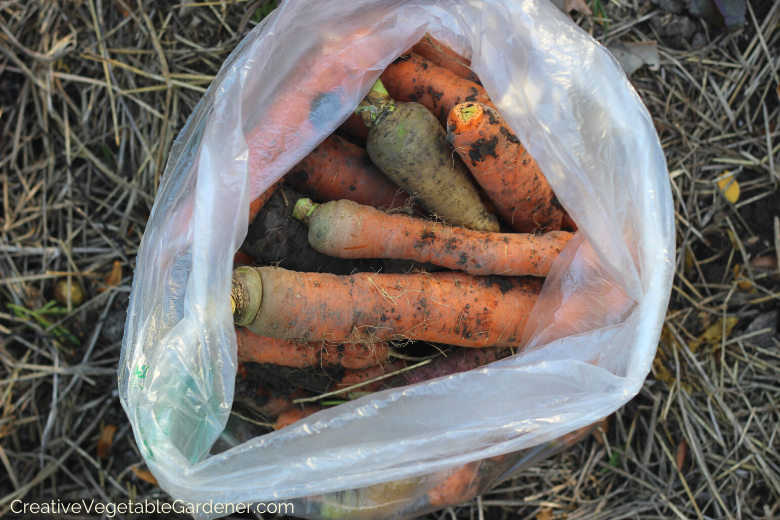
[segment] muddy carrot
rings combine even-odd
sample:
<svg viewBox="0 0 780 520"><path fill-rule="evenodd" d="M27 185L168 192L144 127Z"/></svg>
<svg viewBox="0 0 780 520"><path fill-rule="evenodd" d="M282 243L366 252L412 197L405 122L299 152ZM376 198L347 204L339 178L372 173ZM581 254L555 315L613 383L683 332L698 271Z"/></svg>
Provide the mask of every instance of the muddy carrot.
<svg viewBox="0 0 780 520"><path fill-rule="evenodd" d="M272 267L240 267L234 271L231 299L235 323L263 336L309 341L352 342L371 342L408 339L472 347L501 346L517 346L521 339L526 322L540 292L543 280L531 277L468 276L457 272L419 273L403 275L364 273L342 276L320 273L300 273Z"/></svg>
<svg viewBox="0 0 780 520"><path fill-rule="evenodd" d="M236 390L235 397L236 401L243 403L254 411L268 417L275 418L282 413L295 407L293 400L299 398L307 397L308 393L301 389L295 391L290 395L276 395L264 387L259 385L251 379L245 370L243 370L244 363L239 362L239 369L236 380Z"/></svg>
<svg viewBox="0 0 780 520"><path fill-rule="evenodd" d="M285 176L285 183L301 193L316 200L325 201L347 199L362 204L379 208L403 208L409 196L398 187L373 164L365 150L333 134L326 139Z"/></svg>
<svg viewBox="0 0 780 520"><path fill-rule="evenodd" d="M283 184L263 207L261 211L249 227L246 237L241 247L241 251L265 264L274 264L291 269L314 272L323 271L344 274L360 271L377 271L381 269L381 261L362 261L337 259L316 251L309 245L307 236L308 230L298 221L290 217L295 203L301 197L299 193Z"/></svg>
<svg viewBox="0 0 780 520"><path fill-rule="evenodd" d="M398 101L420 103L433 113L437 118L442 126L445 127L450 110L459 103L469 101L492 104L484 88L458 76L453 72L437 66L413 52L398 59L385 70L380 77L388 92L392 98Z"/></svg>
<svg viewBox="0 0 780 520"><path fill-rule="evenodd" d="M351 141L361 146L364 146L368 135L368 130L360 117L353 112L342 125L337 130L338 134L344 135Z"/></svg>
<svg viewBox="0 0 780 520"><path fill-rule="evenodd" d="M497 348L471 349L462 348L456 349L434 358L430 363L401 373L387 384L388 387L397 387L409 385L474 369L486 365L511 354L509 348Z"/></svg>
<svg viewBox="0 0 780 520"><path fill-rule="evenodd" d="M323 409L321 406L315 405L305 405L307 406L293 408L282 413L277 419L274 426L277 431L311 415Z"/></svg>
<svg viewBox="0 0 780 520"><path fill-rule="evenodd" d="M476 486L479 469L480 461L475 461L467 464L440 484L429 491L427 495L428 501L430 505L439 506L455 505L469 500L476 491Z"/></svg>
<svg viewBox="0 0 780 520"><path fill-rule="evenodd" d="M497 110L482 104L468 102L459 104L451 111L448 121L448 140L473 173L475 179L483 188L498 211L515 230L520 232L551 231L560 229L564 212L546 179L536 163L516 137L506 125Z"/></svg>
<svg viewBox="0 0 780 520"><path fill-rule="evenodd" d="M431 113L424 107L416 103L400 103L390 98L381 81L377 81L365 100L361 102L358 111L369 129L369 134L366 149L373 163L394 182L413 197L426 210L441 217L451 224L484 231L499 231L499 226L495 216L487 212L467 169L460 159L455 156L446 142L446 135Z"/></svg>
<svg viewBox="0 0 780 520"><path fill-rule="evenodd" d="M254 200L250 204L249 218L248 221L251 224L263 207L274 194L278 188L282 185L282 179L280 179Z"/></svg>
<svg viewBox="0 0 780 520"><path fill-rule="evenodd" d="M457 76L475 83L481 85L478 76L470 69L470 61L455 52L428 34L426 34L421 41L416 44L412 50L418 55L436 65L452 72Z"/></svg>
<svg viewBox="0 0 780 520"><path fill-rule="evenodd" d="M553 262L572 235L562 231L539 234L513 233L501 234L457 228L401 214L390 214L346 200L315 204L309 199L300 199L292 215L309 226L309 243L318 251L331 256L348 259L361 258L396 258L429 263L478 275L531 276L546 276Z"/></svg>
<svg viewBox="0 0 780 520"><path fill-rule="evenodd" d="M386 360L389 354L390 350L386 343L369 344L357 344L351 343L327 345L320 343L302 343L289 340L260 336L243 327L236 327L239 360L260 363L268 363L283 366L299 368L330 366L339 366L352 369L361 369L378 364Z"/></svg>
<svg viewBox="0 0 780 520"><path fill-rule="evenodd" d="M403 360L397 360L393 362L385 362L363 369L349 369L345 370L340 380L334 384L333 390L339 390L363 383L367 383L354 390L357 392L374 392L387 386L390 378L381 379L374 381L376 379L404 368L405 364Z"/></svg>

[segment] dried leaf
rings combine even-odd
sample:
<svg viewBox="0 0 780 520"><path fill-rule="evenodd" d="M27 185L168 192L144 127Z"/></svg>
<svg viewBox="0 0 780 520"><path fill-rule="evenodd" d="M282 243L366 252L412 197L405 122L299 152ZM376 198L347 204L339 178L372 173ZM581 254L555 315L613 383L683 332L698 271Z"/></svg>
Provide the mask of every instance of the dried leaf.
<svg viewBox="0 0 780 520"><path fill-rule="evenodd" d="M120 260L116 260L113 264L111 273L105 278L104 283L109 286L118 286L121 281L122 277L122 264Z"/></svg>
<svg viewBox="0 0 780 520"><path fill-rule="evenodd" d="M614 41L608 46L608 50L611 52L625 72L627 76L631 76L634 72L644 65L648 65L651 70L659 70L660 66L660 61L657 46L657 42L653 41L645 42L628 42Z"/></svg>
<svg viewBox="0 0 780 520"><path fill-rule="evenodd" d="M568 13L573 10L581 13L587 16L589 16L593 14L591 10L585 2L584 0L565 0L564 8L564 12Z"/></svg>
<svg viewBox="0 0 780 520"><path fill-rule="evenodd" d="M108 424L103 429L97 444L97 450L98 456L102 459L108 458L113 444L113 437L117 429L116 425Z"/></svg>
<svg viewBox="0 0 780 520"><path fill-rule="evenodd" d="M722 318L708 328L698 339L691 341L688 345L692 353L696 353L701 346L705 344L712 344L716 347L720 344L724 336L724 324ZM727 338L738 321L738 318L734 317L727 317L725 325L725 335Z"/></svg>
<svg viewBox="0 0 780 520"><path fill-rule="evenodd" d="M552 508L548 507L543 507L535 516L536 520L551 520L555 517L554 516Z"/></svg>
<svg viewBox="0 0 780 520"><path fill-rule="evenodd" d="M158 485L158 481L150 471L146 470L142 470L134 466L132 470L136 477L150 484L154 485Z"/></svg>
<svg viewBox="0 0 780 520"><path fill-rule="evenodd" d="M729 172L725 172L719 176L717 182L718 187L723 193L727 200L729 200L732 204L738 202L740 195L740 187L735 177L733 177Z"/></svg>
<svg viewBox="0 0 780 520"><path fill-rule="evenodd" d="M676 379L669 369L668 369L658 357L656 357L653 362L652 369L655 379L659 380L664 382L671 387L676 380Z"/></svg>
<svg viewBox="0 0 780 520"><path fill-rule="evenodd" d="M682 471L683 465L688 452L689 447L686 439L683 439L678 446L675 459L678 471Z"/></svg>

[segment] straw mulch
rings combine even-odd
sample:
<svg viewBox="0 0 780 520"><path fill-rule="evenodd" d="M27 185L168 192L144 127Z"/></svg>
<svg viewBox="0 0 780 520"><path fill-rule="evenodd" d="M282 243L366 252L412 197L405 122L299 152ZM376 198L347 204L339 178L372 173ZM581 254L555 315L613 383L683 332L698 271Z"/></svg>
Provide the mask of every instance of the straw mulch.
<svg viewBox="0 0 780 520"><path fill-rule="evenodd" d="M2 178L0 269L0 517L17 497L32 502L92 499L103 502L169 498L150 480L118 399L116 376L124 317L137 251L172 142L229 52L276 4L267 2L133 3L125 0L66 2L0 2L0 174ZM653 370L639 396L610 418L609 430L512 477L498 489L429 518L619 519L624 518L777 518L780 514L780 408L780 341L777 335L780 241L778 62L780 55L780 2L755 2L749 7L744 28L731 34L681 12L679 0L590 2L594 16L575 14L574 20L606 45L614 41L658 41L660 70L639 69L630 78L654 118L668 161L677 221L677 271L668 315ZM65 303L53 303L55 283L65 280ZM715 179L726 172L725 181L721 192ZM79 303L75 281L85 290Z"/></svg>

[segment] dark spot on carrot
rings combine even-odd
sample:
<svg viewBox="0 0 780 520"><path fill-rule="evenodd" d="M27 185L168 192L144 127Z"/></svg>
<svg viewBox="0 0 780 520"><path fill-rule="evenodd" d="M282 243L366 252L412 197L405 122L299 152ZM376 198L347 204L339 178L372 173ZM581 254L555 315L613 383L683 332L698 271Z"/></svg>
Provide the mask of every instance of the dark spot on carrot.
<svg viewBox="0 0 780 520"><path fill-rule="evenodd" d="M468 259L468 258L465 253L462 253L457 263L458 265L462 265L463 266L467 265Z"/></svg>
<svg viewBox="0 0 780 520"><path fill-rule="evenodd" d="M505 127L501 126L499 130L510 142L518 144L520 143L519 139ZM496 117L492 114L490 114L490 117L492 118Z"/></svg>
<svg viewBox="0 0 780 520"><path fill-rule="evenodd" d="M514 288L510 278L494 275L489 276L485 277L484 283L486 287L491 288L494 284L497 285L502 294L505 294Z"/></svg>
<svg viewBox="0 0 780 520"><path fill-rule="evenodd" d="M356 184L355 185L354 183L350 186L349 191L355 191L357 187Z"/></svg>
<svg viewBox="0 0 780 520"><path fill-rule="evenodd" d="M479 93L478 89L475 87L470 87L471 94L465 98L465 101L476 102L478 102L477 97Z"/></svg>
<svg viewBox="0 0 780 520"><path fill-rule="evenodd" d="M550 205L558 209L563 209L562 205L560 203L555 195L553 193L553 196L550 202Z"/></svg>
<svg viewBox="0 0 780 520"><path fill-rule="evenodd" d="M493 156L494 158L498 158L496 151L496 146L498 143L498 137L496 136L489 140L482 138L473 143L469 151L469 157L472 161L481 162L485 156Z"/></svg>
<svg viewBox="0 0 780 520"><path fill-rule="evenodd" d="M443 92L437 92L434 90L432 86L429 86L427 90L430 95L437 101L438 101L442 98L443 94Z"/></svg>
<svg viewBox="0 0 780 520"><path fill-rule="evenodd" d="M425 240L426 239L434 239L435 237L435 233L433 229L425 229L421 234L421 239Z"/></svg>

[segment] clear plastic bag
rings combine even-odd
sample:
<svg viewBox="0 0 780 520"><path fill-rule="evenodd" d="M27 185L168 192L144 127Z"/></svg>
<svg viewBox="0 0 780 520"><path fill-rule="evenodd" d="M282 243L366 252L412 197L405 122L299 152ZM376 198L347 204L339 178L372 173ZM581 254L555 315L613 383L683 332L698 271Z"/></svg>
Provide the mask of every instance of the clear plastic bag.
<svg viewBox="0 0 780 520"><path fill-rule="evenodd" d="M287 0L244 39L223 67L174 144L159 193L139 251L119 371L120 394L138 445L161 486L175 498L190 503L245 503L296 499L296 516L373 518L410 517L432 507L425 494L455 471L472 463L482 468L476 492L555 439L612 413L638 393L652 363L670 292L674 257L672 202L664 156L650 116L613 57L547 0L361 0L355 1ZM249 204L343 122L389 63L428 32L467 56L497 108L543 170L560 201L581 228L553 268L527 326L521 353L484 368L402 388L383 391L318 413L291 426L212 456L208 451L225 426L231 408L236 370L236 343L229 303L232 258L246 234ZM493 457L492 467L476 462Z"/></svg>

